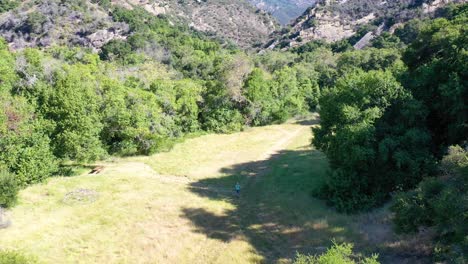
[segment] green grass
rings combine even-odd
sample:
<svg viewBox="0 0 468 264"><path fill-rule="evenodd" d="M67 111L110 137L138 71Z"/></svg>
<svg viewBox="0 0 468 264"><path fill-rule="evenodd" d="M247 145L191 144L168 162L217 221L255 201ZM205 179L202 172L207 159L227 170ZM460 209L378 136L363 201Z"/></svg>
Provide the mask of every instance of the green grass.
<svg viewBox="0 0 468 264"><path fill-rule="evenodd" d="M251 129L230 135L207 135L191 139L179 144L171 151L148 157L118 159L104 163L105 169L101 174L51 178L47 183L35 185L20 192L19 204L7 213L12 221L12 227L0 231L0 250L18 250L37 257L41 262L50 263L262 263L289 262L297 251L304 253L318 253L331 244L331 240L353 242L358 246L364 244L354 224L356 217L338 214L311 196L311 192L320 185L327 170L327 162L322 153L312 150L310 145L311 135L310 126L292 123ZM62 200L66 194L79 188L92 189L100 195L93 204L66 204ZM241 198L236 198L232 191L234 185L238 180L242 184Z"/></svg>

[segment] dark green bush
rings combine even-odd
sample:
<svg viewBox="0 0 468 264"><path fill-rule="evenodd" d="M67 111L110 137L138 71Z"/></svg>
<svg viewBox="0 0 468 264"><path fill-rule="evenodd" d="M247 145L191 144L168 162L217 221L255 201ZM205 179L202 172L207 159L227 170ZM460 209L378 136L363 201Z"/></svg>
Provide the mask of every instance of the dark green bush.
<svg viewBox="0 0 468 264"><path fill-rule="evenodd" d="M466 25L468 21L468 4L456 6L452 12L450 19L442 18L429 21L423 25L414 42L410 44L403 54L403 61L408 65L408 70L403 79L403 83L416 99L422 102L428 109L427 118L423 120L431 132L434 152L436 156L441 157L445 148L451 145L459 144L467 140L468 130L468 117L466 108L468 95L468 56L465 51L467 42Z"/></svg>
<svg viewBox="0 0 468 264"><path fill-rule="evenodd" d="M0 2L0 14L4 12L6 12L15 8L18 6L19 6L20 1L16 0L5 0Z"/></svg>
<svg viewBox="0 0 468 264"><path fill-rule="evenodd" d="M338 80L336 86L325 93L320 99L320 105L321 127L313 129L315 133L313 144L319 149L325 152L330 162L331 170L328 176L322 193L325 198L339 210L349 212L371 208L384 202L391 192L401 189L407 189L417 184L423 176L429 173L433 162L429 149L430 136L417 122L424 114L420 107L394 78L390 72L357 72L346 76Z"/></svg>
<svg viewBox="0 0 468 264"><path fill-rule="evenodd" d="M5 169L0 168L0 207L9 207L13 206L16 202L17 200L17 196L19 189L19 187L14 175L10 173Z"/></svg>
<svg viewBox="0 0 468 264"><path fill-rule="evenodd" d="M438 244L436 251L439 255L452 263L464 263L458 261L468 257L468 242L466 238L468 235L468 201L468 152L458 146L454 146L450 148L448 155L442 160L442 166L444 175L438 178L428 178L421 182L415 190L397 195L391 208L395 214L394 221L397 232L410 233L415 232L422 227L433 227L437 232L437 238Z"/></svg>

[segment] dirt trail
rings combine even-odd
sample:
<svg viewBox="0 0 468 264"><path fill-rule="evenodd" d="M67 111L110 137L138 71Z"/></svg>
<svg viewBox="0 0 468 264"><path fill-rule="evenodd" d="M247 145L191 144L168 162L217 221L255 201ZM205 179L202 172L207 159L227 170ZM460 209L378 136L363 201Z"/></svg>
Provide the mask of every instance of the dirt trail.
<svg viewBox="0 0 468 264"><path fill-rule="evenodd" d="M289 132L287 136L281 140L279 141L272 147L267 151L258 157L257 161L264 160L268 159L269 158L273 155L282 150L286 148L293 139L299 135L302 130L306 129L310 129L310 128L306 126L302 126L292 132Z"/></svg>

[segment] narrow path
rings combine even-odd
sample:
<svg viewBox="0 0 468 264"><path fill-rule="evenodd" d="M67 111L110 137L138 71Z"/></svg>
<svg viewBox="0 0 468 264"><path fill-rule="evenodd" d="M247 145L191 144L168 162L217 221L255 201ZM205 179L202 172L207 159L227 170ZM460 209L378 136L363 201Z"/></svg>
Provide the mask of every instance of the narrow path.
<svg viewBox="0 0 468 264"><path fill-rule="evenodd" d="M253 209L250 203L244 199L242 195L237 199L232 201L239 207L245 208L242 210L236 210L232 216L233 220L238 226L238 230L234 232L228 241L224 243L223 251L227 248L230 243L241 236L246 237L244 230L246 228L242 222L242 217L240 213L242 211ZM279 141L267 151L259 156L259 157L256 161L262 161L267 162L270 157L279 152L287 148L290 143L305 129L310 129L310 126L301 126L301 127L290 133L285 137ZM243 192L248 192L248 189L264 175L271 169L267 167L261 171L254 177L246 177L246 179L243 183ZM274 250L279 251L281 249L273 245ZM232 194L232 188L230 192Z"/></svg>

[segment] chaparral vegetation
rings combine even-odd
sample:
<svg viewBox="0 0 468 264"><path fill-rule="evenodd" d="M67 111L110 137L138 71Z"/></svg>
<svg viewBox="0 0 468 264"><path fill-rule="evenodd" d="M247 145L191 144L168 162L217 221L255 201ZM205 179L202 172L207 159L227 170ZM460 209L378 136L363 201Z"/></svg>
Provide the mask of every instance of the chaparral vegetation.
<svg viewBox="0 0 468 264"><path fill-rule="evenodd" d="M9 1L0 4L0 86L0 210L0 247L0 263L402 263L466 263L468 255L468 4L449 4L426 16L413 8L432 1L415 1L406 15L420 14L414 19L407 17L372 39L364 49L352 47L378 22L388 23L393 15L382 16L356 35L333 42L316 40L291 47L241 48L234 43L189 26L164 14L157 14L136 4L114 4L119 1ZM59 14L78 17L79 37L52 42ZM114 38L97 47L82 45L85 29L102 30L107 25L114 29ZM73 30L65 24L61 33L68 34ZM102 14L94 22L91 14ZM351 14L358 9L344 9ZM234 193L236 183L242 188Z"/></svg>

